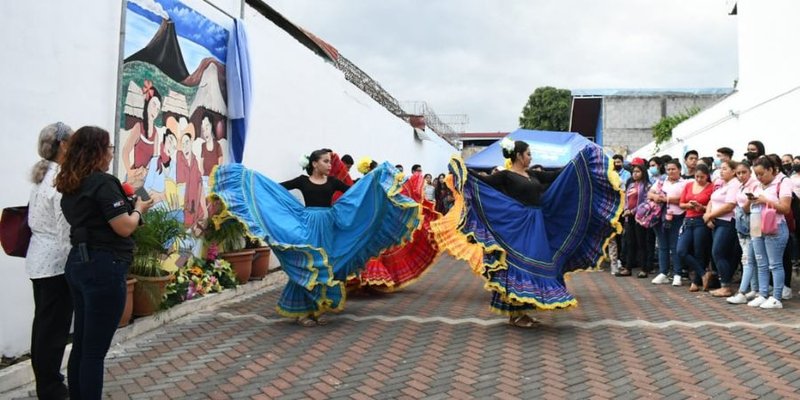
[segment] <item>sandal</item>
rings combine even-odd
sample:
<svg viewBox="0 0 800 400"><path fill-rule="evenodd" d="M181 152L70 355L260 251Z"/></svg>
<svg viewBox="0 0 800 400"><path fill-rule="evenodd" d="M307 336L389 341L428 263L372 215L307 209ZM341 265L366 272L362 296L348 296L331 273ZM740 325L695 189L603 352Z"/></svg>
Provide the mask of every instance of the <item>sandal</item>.
<svg viewBox="0 0 800 400"><path fill-rule="evenodd" d="M321 326L326 325L330 322L329 321L328 317L324 316L325 315L321 315L317 317L314 317L316 324Z"/></svg>
<svg viewBox="0 0 800 400"><path fill-rule="evenodd" d="M540 321L527 315L520 315L522 316L510 317L509 323L513 326L523 328L531 328L535 326Z"/></svg>
<svg viewBox="0 0 800 400"><path fill-rule="evenodd" d="M301 317L296 319L297 324L298 324L304 327L312 327L317 325L317 321L311 317Z"/></svg>
<svg viewBox="0 0 800 400"><path fill-rule="evenodd" d="M637 275L637 278L646 278L648 277L648 273L644 271L640 271Z"/></svg>
<svg viewBox="0 0 800 400"><path fill-rule="evenodd" d="M620 276L624 277L631 276L631 271L628 269L624 267L623 267L619 269L619 271L614 275L619 277Z"/></svg>

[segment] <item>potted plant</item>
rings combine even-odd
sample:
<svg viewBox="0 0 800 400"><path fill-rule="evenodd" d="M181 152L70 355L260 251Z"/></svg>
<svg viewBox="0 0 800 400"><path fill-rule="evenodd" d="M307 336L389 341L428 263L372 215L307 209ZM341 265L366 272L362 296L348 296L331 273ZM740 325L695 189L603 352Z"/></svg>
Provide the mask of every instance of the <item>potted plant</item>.
<svg viewBox="0 0 800 400"><path fill-rule="evenodd" d="M255 253L249 280L262 280L267 275L269 266L270 256L270 249L262 240L254 238L248 238L246 248L249 249L253 249Z"/></svg>
<svg viewBox="0 0 800 400"><path fill-rule="evenodd" d="M164 262L169 254L177 250L187 234L183 224L175 218L174 212L163 209L152 209L143 216L144 224L134 232L133 237L135 244L133 259L129 272L136 280L133 301L133 315L140 316L150 315L158 310L166 292L166 286L173 278L173 273L177 268L174 262Z"/></svg>
<svg viewBox="0 0 800 400"><path fill-rule="evenodd" d="M247 233L244 225L234 218L228 218L218 222L210 224L206 230L205 237L208 243L209 249L219 253L219 257L229 262L236 273L237 279L241 285L248 282L251 274L255 250L250 249L246 249L246 237Z"/></svg>
<svg viewBox="0 0 800 400"><path fill-rule="evenodd" d="M136 278L128 275L126 282L126 301L122 316L120 321L118 327L122 327L127 326L130 322L132 318L133 304L133 296L135 288Z"/></svg>

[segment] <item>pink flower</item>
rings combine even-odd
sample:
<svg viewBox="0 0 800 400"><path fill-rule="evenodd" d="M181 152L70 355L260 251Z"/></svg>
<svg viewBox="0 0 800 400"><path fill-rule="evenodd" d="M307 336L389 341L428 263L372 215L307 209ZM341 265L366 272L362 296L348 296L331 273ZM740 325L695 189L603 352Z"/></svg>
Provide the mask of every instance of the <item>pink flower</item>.
<svg viewBox="0 0 800 400"><path fill-rule="evenodd" d="M212 243L208 245L207 255L207 259L211 261L217 260L216 259L218 255L218 247L216 243Z"/></svg>
<svg viewBox="0 0 800 400"><path fill-rule="evenodd" d="M195 297L197 293L196 288L194 282L190 280L187 291L186 300L189 300Z"/></svg>

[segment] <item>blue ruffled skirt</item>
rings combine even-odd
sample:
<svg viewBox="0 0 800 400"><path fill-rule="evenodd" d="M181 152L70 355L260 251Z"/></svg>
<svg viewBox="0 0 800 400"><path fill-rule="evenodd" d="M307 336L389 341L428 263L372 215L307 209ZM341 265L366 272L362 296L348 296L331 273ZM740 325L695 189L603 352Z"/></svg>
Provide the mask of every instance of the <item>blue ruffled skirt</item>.
<svg viewBox="0 0 800 400"><path fill-rule="evenodd" d="M277 307L279 314L292 317L319 315L330 310L342 310L345 299L344 281L363 267L369 259L389 248L408 241L420 222L421 211L418 203L399 193L397 170L385 162L356 183L330 208L311 207L307 208L279 184L256 172L245 168L239 164L230 164L217 167L211 175L210 184L212 194L221 199L228 212L246 225L250 235L264 239L280 261L283 271L288 275L289 281L282 294Z"/></svg>

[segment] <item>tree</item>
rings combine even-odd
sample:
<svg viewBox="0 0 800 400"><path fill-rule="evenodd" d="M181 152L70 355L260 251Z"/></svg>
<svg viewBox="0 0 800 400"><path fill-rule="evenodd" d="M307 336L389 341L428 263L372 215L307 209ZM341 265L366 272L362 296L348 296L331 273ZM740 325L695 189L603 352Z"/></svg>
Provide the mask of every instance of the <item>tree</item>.
<svg viewBox="0 0 800 400"><path fill-rule="evenodd" d="M557 131L567 131L569 128L569 122L572 96L570 90L566 89L560 89L548 86L536 88L534 92L530 95L519 119L520 126L525 129Z"/></svg>

